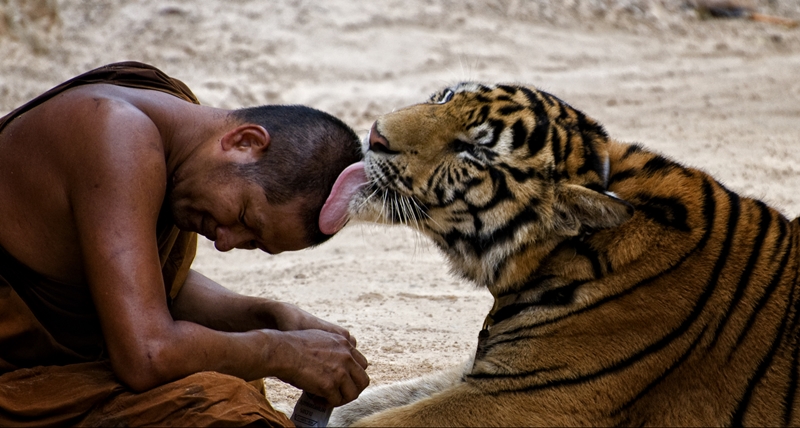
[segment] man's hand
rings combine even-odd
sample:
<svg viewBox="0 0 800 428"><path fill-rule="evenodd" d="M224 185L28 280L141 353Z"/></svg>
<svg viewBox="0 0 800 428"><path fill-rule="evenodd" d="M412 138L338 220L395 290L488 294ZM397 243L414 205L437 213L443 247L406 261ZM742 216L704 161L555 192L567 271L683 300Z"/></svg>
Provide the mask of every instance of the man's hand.
<svg viewBox="0 0 800 428"><path fill-rule="evenodd" d="M276 346L272 346L265 360L274 366L274 373L280 379L305 391L323 398L332 406L340 406L354 400L369 385L369 378L365 371L368 365L366 358L360 353L350 341L341 334L312 329L277 333L266 329L266 333L274 336Z"/></svg>
<svg viewBox="0 0 800 428"><path fill-rule="evenodd" d="M316 329L342 336L350 342L354 348L357 344L356 339L344 328L321 319L291 304L282 302L275 302L272 311L276 328L282 331L288 331L309 330Z"/></svg>

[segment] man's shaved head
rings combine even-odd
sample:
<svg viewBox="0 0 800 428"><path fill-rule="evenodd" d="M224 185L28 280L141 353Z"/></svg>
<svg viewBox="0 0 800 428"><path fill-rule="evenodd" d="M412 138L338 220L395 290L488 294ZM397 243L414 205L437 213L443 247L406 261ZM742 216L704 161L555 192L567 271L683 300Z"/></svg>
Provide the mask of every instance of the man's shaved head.
<svg viewBox="0 0 800 428"><path fill-rule="evenodd" d="M331 190L336 179L343 169L362 158L358 136L352 129L336 117L309 107L297 105L269 105L235 110L231 116L243 123L252 123L264 127L270 135L270 144L264 154L254 163L236 166L235 173L260 185L263 189L269 204L281 205L299 197L303 199L302 221L306 226L306 237L311 245L316 245L330 238L319 230L318 221L320 211Z"/></svg>

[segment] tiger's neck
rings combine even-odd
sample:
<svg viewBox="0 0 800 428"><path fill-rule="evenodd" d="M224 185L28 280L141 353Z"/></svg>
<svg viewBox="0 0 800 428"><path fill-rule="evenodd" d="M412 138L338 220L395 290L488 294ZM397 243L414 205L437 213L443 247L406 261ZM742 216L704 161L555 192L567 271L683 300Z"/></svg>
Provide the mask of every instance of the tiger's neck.
<svg viewBox="0 0 800 428"><path fill-rule="evenodd" d="M432 236L448 258L454 271L479 286L485 287L497 298L517 293L527 293L528 299L538 299L550 292L578 281L595 280L634 264L642 271L665 268L673 265L704 238L709 226L704 216L713 204L712 199L720 186L707 174L686 168L659 155L645 150L638 146L608 141L608 163L607 176L601 178L608 184L608 189L634 205L637 209L634 217L622 226L569 237L543 239L541 229L533 228L517 231L513 240L505 240L502 245L495 245L492 238L468 242ZM697 189L697 192L676 192L675 189Z"/></svg>
<svg viewBox="0 0 800 428"><path fill-rule="evenodd" d="M447 257L454 271L480 287L486 287L496 299L508 294L527 290L542 283L541 278L557 276L566 282L594 278L599 274L596 262L587 258L578 261L575 256L594 253L587 239L593 235L587 231L578 232L570 236L559 236L553 233L554 223L559 222L552 207L555 203L555 196L552 192L536 194L531 200L536 204L522 205L516 215L506 225L498 227L491 233L476 231L469 235L452 232L448 234L435 233L430 229L426 230ZM591 145L591 150L573 148L571 157L565 157L554 169L554 176L569 177L568 182L602 191L608 188L611 172L611 164L620 159L613 159L607 148L620 144L606 138L586 141L585 145ZM592 163L586 160L587 153L592 155ZM516 223L531 222L521 228ZM572 157L580 157L581 161L575 161ZM592 168L585 167L590 163L594 164Z"/></svg>

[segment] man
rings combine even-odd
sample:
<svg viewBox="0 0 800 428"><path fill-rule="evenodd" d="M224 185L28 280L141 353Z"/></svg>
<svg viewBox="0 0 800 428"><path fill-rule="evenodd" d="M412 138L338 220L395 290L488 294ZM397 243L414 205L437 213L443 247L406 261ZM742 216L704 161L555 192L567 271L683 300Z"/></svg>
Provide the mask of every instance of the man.
<svg viewBox="0 0 800 428"><path fill-rule="evenodd" d="M348 332L288 304L235 294L190 269L198 232L215 242L217 250L260 249L273 254L312 246L329 238L318 230L318 214L339 172L359 158L357 136L342 122L322 112L300 106L273 106L230 111L201 106L185 85L144 64L129 62L101 67L58 86L0 120L0 425L42 424L122 425L291 424L247 382L272 375L339 406L354 399L367 386L366 363Z"/></svg>

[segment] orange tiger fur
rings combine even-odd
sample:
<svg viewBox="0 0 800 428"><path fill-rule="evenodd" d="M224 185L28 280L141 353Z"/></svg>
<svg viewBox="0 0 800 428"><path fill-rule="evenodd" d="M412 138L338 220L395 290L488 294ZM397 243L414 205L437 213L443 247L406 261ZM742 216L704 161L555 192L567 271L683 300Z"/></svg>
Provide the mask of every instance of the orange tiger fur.
<svg viewBox="0 0 800 428"><path fill-rule="evenodd" d="M688 168L637 145L622 144L608 137L599 124L550 94L522 86L463 83L437 93L429 101L379 117L365 145L366 170L372 184L352 206L359 218L410 225L431 238L446 256L454 272L492 292L496 300L480 338L473 362L466 370L382 388L335 412L333 422L368 426L389 425L437 426L448 425L800 425L800 396L798 392L800 219L790 221L760 201L738 196L702 171Z"/></svg>

